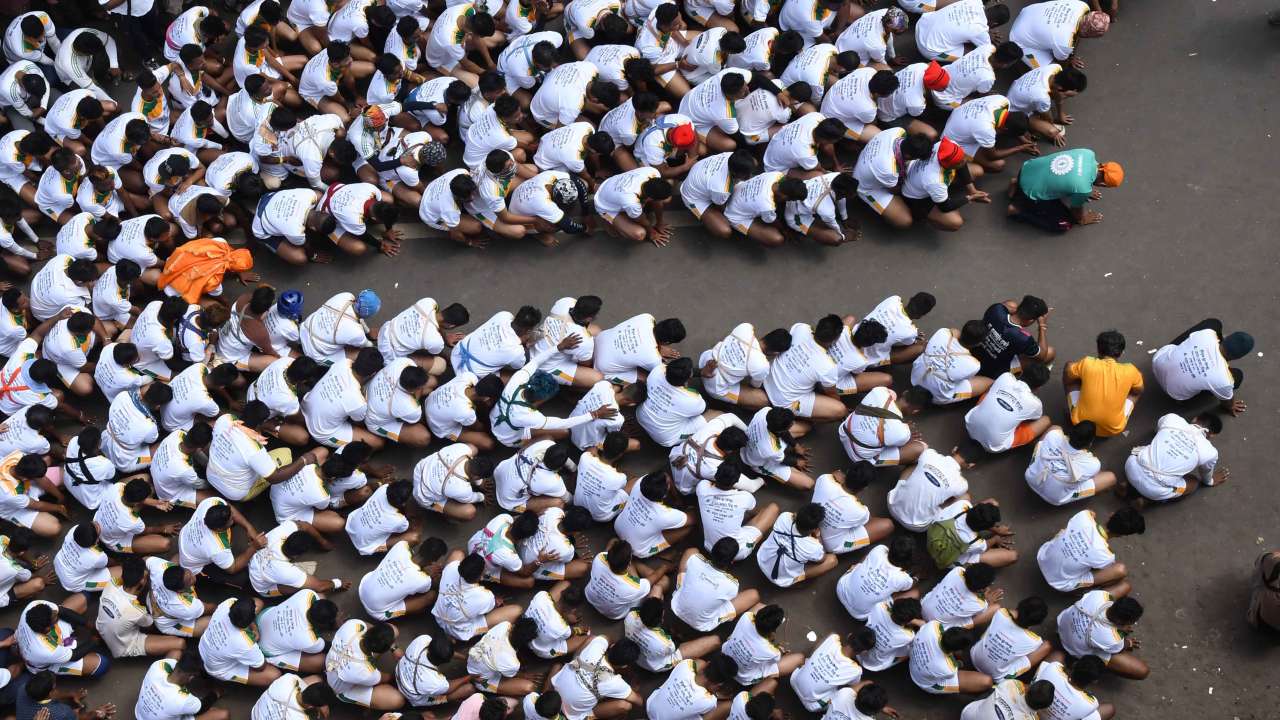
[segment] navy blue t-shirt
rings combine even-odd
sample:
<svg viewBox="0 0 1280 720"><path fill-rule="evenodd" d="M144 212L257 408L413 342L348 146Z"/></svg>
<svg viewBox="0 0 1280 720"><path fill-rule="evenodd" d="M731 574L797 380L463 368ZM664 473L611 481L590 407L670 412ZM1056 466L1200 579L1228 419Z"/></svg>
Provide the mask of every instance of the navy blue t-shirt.
<svg viewBox="0 0 1280 720"><path fill-rule="evenodd" d="M1010 312L1003 303L996 303L989 307L984 314L983 319L987 327L987 333L980 345L973 350L973 354L981 363L980 375L991 378L995 378L1009 370L1013 358L1020 355L1033 356L1040 352L1037 340L1023 328L1011 322L1009 318Z"/></svg>

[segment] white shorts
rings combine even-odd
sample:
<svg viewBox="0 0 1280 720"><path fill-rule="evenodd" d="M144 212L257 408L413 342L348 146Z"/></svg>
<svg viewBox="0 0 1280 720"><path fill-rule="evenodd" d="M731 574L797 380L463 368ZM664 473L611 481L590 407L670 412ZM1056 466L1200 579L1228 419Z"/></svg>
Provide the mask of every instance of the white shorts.
<svg viewBox="0 0 1280 720"><path fill-rule="evenodd" d="M405 424L398 420L392 419L376 425L366 421L366 428L372 433L381 437L387 438L393 442L397 442Z"/></svg>
<svg viewBox="0 0 1280 720"><path fill-rule="evenodd" d="M548 653L542 649L531 643L530 648L536 656L545 659L552 659L564 656L569 652L567 639L557 639Z"/></svg>
<svg viewBox="0 0 1280 720"><path fill-rule="evenodd" d="M852 552L869 544L869 536L864 525L856 528L845 528L837 533L823 533L821 538L825 550L830 553L841 554Z"/></svg>
<svg viewBox="0 0 1280 720"><path fill-rule="evenodd" d="M162 615L157 615L154 618L156 628L166 635L189 638L194 636L195 628L192 624Z"/></svg>
<svg viewBox="0 0 1280 720"><path fill-rule="evenodd" d="M0 517L13 523L31 529L39 513L35 510L25 509L16 510L4 513L0 513Z"/></svg>
<svg viewBox="0 0 1280 720"><path fill-rule="evenodd" d="M1175 499L1185 494L1186 490L1185 482L1181 487L1171 487L1153 481L1149 475L1140 465L1136 456L1131 455L1127 460L1125 466L1125 474L1128 481L1143 497L1156 502L1163 502Z"/></svg>
<svg viewBox="0 0 1280 720"><path fill-rule="evenodd" d="M955 383L949 396L942 396L931 392L932 397L935 404L943 405L956 403L971 399L974 395L972 384L968 378Z"/></svg>
<svg viewBox="0 0 1280 720"><path fill-rule="evenodd" d="M362 686L352 685L342 690L334 689L339 699L345 702L358 705L365 707L370 707L374 688L373 686Z"/></svg>
<svg viewBox="0 0 1280 720"><path fill-rule="evenodd" d="M811 392L796 399L791 401L781 402L768 393L767 383L766 386L766 393L773 407L790 409L796 416L804 418L812 417L816 400L816 392Z"/></svg>
<svg viewBox="0 0 1280 720"><path fill-rule="evenodd" d="M406 606L404 600L398 601L384 609L374 610L362 601L362 605L369 616L379 621L385 621L397 618L406 614Z"/></svg>
<svg viewBox="0 0 1280 720"><path fill-rule="evenodd" d="M882 187L867 188L859 187L857 191L859 197L878 214L883 214L895 195L891 189Z"/></svg>
<svg viewBox="0 0 1280 720"><path fill-rule="evenodd" d="M687 185L682 185L680 191L681 200L686 207L696 218L701 219L701 217L713 204L710 198L703 197L687 189Z"/></svg>
<svg viewBox="0 0 1280 720"><path fill-rule="evenodd" d="M10 188L16 193L20 193L21 191L26 185L31 184L29 179L23 175L18 175L4 178L0 178L0 182L2 182Z"/></svg>
<svg viewBox="0 0 1280 720"><path fill-rule="evenodd" d="M27 663L27 670L33 673L43 670L47 670L52 672L57 675L82 676L84 659L71 662L62 664L55 664L40 668L36 668Z"/></svg>
<svg viewBox="0 0 1280 720"><path fill-rule="evenodd" d="M331 448L339 448L351 442L354 435L354 428L350 422L345 422L338 426L338 428L332 433L323 437L319 436L313 431L312 432L308 423L308 429L313 438L319 443Z"/></svg>
<svg viewBox="0 0 1280 720"><path fill-rule="evenodd" d="M912 676L913 681L923 690L931 694L940 695L951 694L955 694L959 692L959 680L958 671L944 679L938 679L928 685L922 684Z"/></svg>
<svg viewBox="0 0 1280 720"><path fill-rule="evenodd" d="M267 654L264 648L264 654L267 663L287 671L296 671L300 664L302 655L301 651L296 650L290 651L285 651L278 654Z"/></svg>
<svg viewBox="0 0 1280 720"><path fill-rule="evenodd" d="M777 662L773 662L760 668L758 673L752 673L756 677L750 677L743 681L743 675L739 674L738 679L739 683L745 686L749 686L754 685L766 679L776 677L781 673Z"/></svg>
<svg viewBox="0 0 1280 720"><path fill-rule="evenodd" d="M739 382L732 385L728 386L722 391L711 390L704 382L703 389L704 393L716 399L724 401L733 404L738 404L743 383Z"/></svg>
<svg viewBox="0 0 1280 720"><path fill-rule="evenodd" d="M146 655L145 646L146 636L135 627L123 627L118 629L113 622L107 621L97 627L113 657L117 658L128 657L141 657Z"/></svg>
<svg viewBox="0 0 1280 720"><path fill-rule="evenodd" d="M464 642L468 641L484 633L488 628L487 624L483 615L474 618L467 622L460 623L446 622L441 621L436 617L437 623L448 634L455 639Z"/></svg>
<svg viewBox="0 0 1280 720"><path fill-rule="evenodd" d="M900 459L900 447L887 447L876 449L863 447L854 443L847 433L845 423L841 423L838 430L838 437L848 457L855 462L859 460L867 460L879 467L897 465Z"/></svg>
<svg viewBox="0 0 1280 720"><path fill-rule="evenodd" d="M750 556L763 538L763 534L761 530L753 526L745 525L733 536L738 541L739 547L738 553L735 558L735 561L741 561Z"/></svg>
<svg viewBox="0 0 1280 720"><path fill-rule="evenodd" d="M572 385L578 369L579 365L571 360L563 358L556 360L540 369L549 374L561 385L566 386Z"/></svg>

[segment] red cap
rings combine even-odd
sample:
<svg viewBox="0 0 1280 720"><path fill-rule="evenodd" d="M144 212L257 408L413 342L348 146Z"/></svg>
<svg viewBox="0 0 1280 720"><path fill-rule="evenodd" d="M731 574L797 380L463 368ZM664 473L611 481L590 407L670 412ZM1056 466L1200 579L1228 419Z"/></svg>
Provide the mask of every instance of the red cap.
<svg viewBox="0 0 1280 720"><path fill-rule="evenodd" d="M937 91L945 89L949 84L949 73L938 63L932 60L924 71L923 82L925 87L930 90Z"/></svg>
<svg viewBox="0 0 1280 720"><path fill-rule="evenodd" d="M697 135L692 124L686 123L675 127L669 131L669 139L677 148L688 148L693 146L697 140Z"/></svg>
<svg viewBox="0 0 1280 720"><path fill-rule="evenodd" d="M948 169L960 166L965 160L965 152L960 146L944 136L939 143L937 151L937 157L940 165Z"/></svg>

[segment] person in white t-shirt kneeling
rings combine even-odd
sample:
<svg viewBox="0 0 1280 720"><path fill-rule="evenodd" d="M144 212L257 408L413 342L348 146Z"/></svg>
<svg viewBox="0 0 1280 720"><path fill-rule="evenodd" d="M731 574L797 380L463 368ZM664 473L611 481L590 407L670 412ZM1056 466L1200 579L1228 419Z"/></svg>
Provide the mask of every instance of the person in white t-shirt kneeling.
<svg viewBox="0 0 1280 720"><path fill-rule="evenodd" d="M1225 335L1222 321L1215 318L1208 318L1191 327L1168 344L1158 349L1152 359L1152 370L1161 388L1176 401L1187 401L1206 391L1221 401L1222 409L1236 416L1246 411L1247 405L1241 400L1234 398L1234 391L1242 385L1244 374L1239 368L1230 367L1229 362L1245 357L1253 350L1254 340L1250 334L1240 331Z"/></svg>
<svg viewBox="0 0 1280 720"><path fill-rule="evenodd" d="M816 578L836 569L839 557L824 550L821 539L821 530L825 515L824 507L810 502L795 512L781 513L770 533L757 552L757 564L768 579L777 586L785 588Z"/></svg>
<svg viewBox="0 0 1280 720"><path fill-rule="evenodd" d="M1033 392L1050 379L1049 367L1041 363L1033 363L1023 367L1020 378L1008 371L997 378L986 395L964 416L967 433L988 452L999 453L1032 443L1046 432L1052 424L1052 419L1043 413L1043 405Z"/></svg>
<svg viewBox="0 0 1280 720"><path fill-rule="evenodd" d="M909 664L911 679L921 689L931 694L940 695L961 693L968 694L980 694L993 687L994 681L991 676L977 671L962 669L961 656L969 652L976 641L972 630L959 627L944 628L943 624L933 620L920 629L912 643Z"/></svg>

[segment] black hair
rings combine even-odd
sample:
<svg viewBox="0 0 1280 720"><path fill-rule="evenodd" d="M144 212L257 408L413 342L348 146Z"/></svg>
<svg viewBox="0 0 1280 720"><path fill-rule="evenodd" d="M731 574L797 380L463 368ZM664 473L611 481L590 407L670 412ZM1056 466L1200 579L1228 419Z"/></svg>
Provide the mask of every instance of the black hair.
<svg viewBox="0 0 1280 720"><path fill-rule="evenodd" d="M631 100L633 108L637 113L644 112L656 112L658 107L659 99L657 95L646 91L642 91L636 93Z"/></svg>
<svg viewBox="0 0 1280 720"><path fill-rule="evenodd" d="M496 23L493 17L488 13L478 9L471 17L468 23L468 29L479 38L486 38L492 36L496 30Z"/></svg>
<svg viewBox="0 0 1280 720"><path fill-rule="evenodd" d="M741 92L746 86L746 80L741 73L725 73L720 80L720 87L723 94L727 96L735 95Z"/></svg>
<svg viewBox="0 0 1280 720"><path fill-rule="evenodd" d="M1011 15L1009 8L1001 4L987 7L985 11L988 27L996 27L1001 26L1009 22Z"/></svg>
<svg viewBox="0 0 1280 720"><path fill-rule="evenodd" d="M1096 343L1097 350L1099 357L1104 357L1119 358L1125 350L1126 344L1126 339L1121 333L1115 330L1108 330L1101 333L1097 336Z"/></svg>
<svg viewBox="0 0 1280 720"><path fill-rule="evenodd" d="M661 627L665 613L664 601L660 598L650 595L643 599L636 608L639 618L646 627L654 628Z"/></svg>
<svg viewBox="0 0 1280 720"><path fill-rule="evenodd" d="M22 78L21 83L22 89L30 96L35 97L39 97L44 95L48 88L48 84L43 77L35 73L28 73Z"/></svg>
<svg viewBox="0 0 1280 720"><path fill-rule="evenodd" d="M679 387L686 385L693 376L694 368L692 359L688 357L681 357L672 361L667 365L665 373L666 379L669 384Z"/></svg>
<svg viewBox="0 0 1280 720"><path fill-rule="evenodd" d="M326 50L327 57L330 63L339 62L348 59L351 55L349 43L337 40L331 40Z"/></svg>
<svg viewBox="0 0 1280 720"><path fill-rule="evenodd" d="M527 510L515 517L509 527L508 531L512 540L517 542L534 536L538 532L539 524L539 516L535 511Z"/></svg>
<svg viewBox="0 0 1280 720"><path fill-rule="evenodd" d="M1087 89L1088 81L1087 77L1085 73L1073 67L1066 67L1053 76L1052 84L1064 91L1083 92Z"/></svg>
<svg viewBox="0 0 1280 720"><path fill-rule="evenodd" d="M643 198L647 199L660 201L669 199L673 194L673 189L671 183L661 177L648 179L642 184L640 193Z"/></svg>
<svg viewBox="0 0 1280 720"><path fill-rule="evenodd" d="M402 510L406 508L412 500L413 484L411 480L404 479L394 481L387 486L386 500L393 507Z"/></svg>
<svg viewBox="0 0 1280 720"><path fill-rule="evenodd" d="M770 408L765 415L767 429L774 434L779 434L787 432L794 425L795 419L795 415L789 408Z"/></svg>
<svg viewBox="0 0 1280 720"><path fill-rule="evenodd" d="M737 539L731 536L726 536L716 541L713 545L710 551L709 559L712 565L721 570L727 570L733 564L740 549L739 543Z"/></svg>
<svg viewBox="0 0 1280 720"><path fill-rule="evenodd" d="M1095 439L1096 435L1096 425L1093 421L1087 420L1083 420L1069 428L1066 433L1070 446L1075 449L1080 450L1086 449L1090 447Z"/></svg>
<svg viewBox="0 0 1280 720"><path fill-rule="evenodd" d="M141 584L147 576L147 572L144 560L140 557L132 555L122 559L121 568L121 581L124 588L135 587Z"/></svg>
<svg viewBox="0 0 1280 720"><path fill-rule="evenodd" d="M385 363L383 356L376 348L367 347L361 349L352 363L352 369L354 373L360 376L371 376L377 373L384 367Z"/></svg>
<svg viewBox="0 0 1280 720"><path fill-rule="evenodd" d="M615 150L615 143L609 133L596 131L589 136L586 141L586 146L592 151L602 155L609 155Z"/></svg>
<svg viewBox="0 0 1280 720"><path fill-rule="evenodd" d="M36 14L33 13L26 16L21 20L20 25L21 32L24 37L44 37L46 33L44 24Z"/></svg>
<svg viewBox="0 0 1280 720"><path fill-rule="evenodd" d="M819 319L813 328L813 336L816 342L823 345L829 344L835 341L845 329L842 319L837 315L833 314L829 314Z"/></svg>
<svg viewBox="0 0 1280 720"><path fill-rule="evenodd" d="M1032 362L1023 367L1021 376L1021 380L1034 390L1044 385L1050 378L1051 373L1047 365L1037 362Z"/></svg>
<svg viewBox="0 0 1280 720"><path fill-rule="evenodd" d="M361 644L363 649L373 654L380 654L390 649L394 643L395 633L391 625L376 621L368 626Z"/></svg>
<svg viewBox="0 0 1280 720"><path fill-rule="evenodd" d="M867 717L874 717L888 705L888 695L886 690L876 682L871 681L856 691L856 696L854 704L856 710Z"/></svg>
<svg viewBox="0 0 1280 720"><path fill-rule="evenodd" d="M257 612L254 600L247 597L242 597L235 600L228 610L228 619L234 626L241 629L248 628L255 620Z"/></svg>
<svg viewBox="0 0 1280 720"><path fill-rule="evenodd" d="M1144 609L1140 602L1131 596L1125 596L1116 599L1107 611L1107 617L1118 625L1124 626L1131 625L1139 621L1143 615Z"/></svg>
<svg viewBox="0 0 1280 720"><path fill-rule="evenodd" d="M538 637L539 631L539 625L537 620L527 616L521 616L512 625L509 635L509 639L514 648L527 648L529 644Z"/></svg>
<svg viewBox="0 0 1280 720"><path fill-rule="evenodd" d="M853 343L855 347L864 348L886 342L888 338L887 330L882 323L873 319L865 319L858 323L852 334Z"/></svg>
<svg viewBox="0 0 1280 720"><path fill-rule="evenodd" d="M250 400L245 403L239 415L241 421L247 426L251 428L257 428L271 416L271 412L267 405L259 400ZM295 360L294 365L299 361Z"/></svg>
<svg viewBox="0 0 1280 720"><path fill-rule="evenodd" d="M513 318L513 326L521 330L526 331L532 330L539 326L543 317L542 311L537 308L529 305L523 305L515 314Z"/></svg>
<svg viewBox="0 0 1280 720"><path fill-rule="evenodd" d="M997 46L990 59L1001 65L1008 65L1020 61L1024 55L1022 48L1014 42L1010 41L1006 41Z"/></svg>
<svg viewBox="0 0 1280 720"><path fill-rule="evenodd" d="M433 635L428 646L428 659L433 663L437 665L441 665L450 661L454 653L454 642L449 636L442 634Z"/></svg>
<svg viewBox="0 0 1280 720"><path fill-rule="evenodd" d="M465 581L473 584L479 582L483 575L485 567L485 560L480 554L472 553L463 558L459 563L458 572L461 578Z"/></svg>
<svg viewBox="0 0 1280 720"><path fill-rule="evenodd" d="M739 670L739 666L736 660L730 656L717 650L706 658L705 676L712 684L722 684L734 682Z"/></svg>
<svg viewBox="0 0 1280 720"><path fill-rule="evenodd" d="M773 694L768 692L761 692L757 693L752 693L745 706L745 713L750 720L769 720L773 715L776 704Z"/></svg>
<svg viewBox="0 0 1280 720"><path fill-rule="evenodd" d="M659 345L670 345L682 342L686 336L686 330L684 325L679 319L673 318L668 318L655 323L653 332L655 339Z"/></svg>
<svg viewBox="0 0 1280 720"><path fill-rule="evenodd" d="M1049 309L1045 300L1033 295L1025 295L1018 304L1015 310L1016 314L1022 319L1028 321L1034 320L1048 313Z"/></svg>
<svg viewBox="0 0 1280 720"><path fill-rule="evenodd" d="M825 518L825 507L816 503L808 503L797 512L794 517L794 524L796 531L804 534L808 534L819 528Z"/></svg>
<svg viewBox="0 0 1280 720"><path fill-rule="evenodd" d="M167 385L160 383L150 383L142 393L142 397L144 401L153 406L163 405L171 401L173 396L172 389Z"/></svg>
<svg viewBox="0 0 1280 720"><path fill-rule="evenodd" d="M874 464L865 460L860 460L850 465L846 471L844 485L846 489L855 494L865 489L875 478L876 473Z"/></svg>
<svg viewBox="0 0 1280 720"><path fill-rule="evenodd" d="M997 505L987 502L981 502L970 507L965 513L965 520L970 529L976 532L982 532L990 529L999 523L1001 519L1000 509Z"/></svg>
<svg viewBox="0 0 1280 720"><path fill-rule="evenodd" d="M617 641L610 646L606 653L606 659L616 670L630 665L636 661L640 655L640 648L635 642L626 638Z"/></svg>
<svg viewBox="0 0 1280 720"><path fill-rule="evenodd" d="M72 534L73 540L81 547L86 548L90 548L96 545L99 540L99 533L97 528L93 522L78 524ZM12 542L9 547L12 549Z"/></svg>
<svg viewBox="0 0 1280 720"><path fill-rule="evenodd" d="M537 713L543 717L551 718L555 717L561 713L563 708L563 702L559 693L554 690L545 690L539 694L537 699L534 702L534 708Z"/></svg>
<svg viewBox="0 0 1280 720"><path fill-rule="evenodd" d="M911 159L924 159L929 157L932 152L933 142L926 136L919 133L907 135L901 142L900 150L904 158Z"/></svg>
<svg viewBox="0 0 1280 720"><path fill-rule="evenodd" d="M778 183L777 189L779 194L783 199L794 201L802 200L807 196L808 190L804 181L795 178L785 177Z"/></svg>
<svg viewBox="0 0 1280 720"><path fill-rule="evenodd" d="M967 650L972 647L975 641L972 632L964 628L958 627L952 627L943 631L940 640L940 644L943 651L949 653L954 653Z"/></svg>
<svg viewBox="0 0 1280 720"><path fill-rule="evenodd" d="M179 565L175 564L166 568L162 574L162 583L166 589L175 592L182 591L186 586L186 575L187 571Z"/></svg>
<svg viewBox="0 0 1280 720"><path fill-rule="evenodd" d="M1070 669L1070 680L1072 684L1079 688L1087 687L1102 677L1106 668L1105 663L1101 658L1095 655L1085 655L1074 662Z"/></svg>
<svg viewBox="0 0 1280 720"><path fill-rule="evenodd" d="M918 598L910 597L906 597L892 600L890 611L890 617L893 622L901 626L915 620L923 618L922 606Z"/></svg>
<svg viewBox="0 0 1280 720"><path fill-rule="evenodd" d="M725 459L717 468L712 480L712 484L717 488L723 490L730 490L736 485L742 473L742 469L738 462L732 459Z"/></svg>
<svg viewBox="0 0 1280 720"><path fill-rule="evenodd" d="M1017 606L1017 613L1016 624L1024 628L1034 627L1044 621L1048 614L1048 607L1046 602L1038 596L1030 596L1020 601Z"/></svg>
<svg viewBox="0 0 1280 720"><path fill-rule="evenodd" d="M297 530L289 535L281 545L281 549L284 556L291 559L299 557L314 549L314 543L309 535L305 531Z"/></svg>
<svg viewBox="0 0 1280 720"><path fill-rule="evenodd" d="M892 538L888 544L888 558L890 563L900 568L906 568L914 562L915 550L915 543L908 537L899 535Z"/></svg>
<svg viewBox="0 0 1280 720"><path fill-rule="evenodd" d="M606 561L611 571L616 574L620 574L626 571L632 560L633 556L633 551L631 545L624 540L616 539L608 548L606 552Z"/></svg>
<svg viewBox="0 0 1280 720"><path fill-rule="evenodd" d="M629 437L624 433L620 431L608 431L604 437L600 448L601 456L607 459L615 459L623 455L629 446Z"/></svg>
<svg viewBox="0 0 1280 720"><path fill-rule="evenodd" d="M927 292L918 292L911 297L904 306L904 310L909 318L914 320L923 317L933 310L936 305L936 300L935 296Z"/></svg>
<svg viewBox="0 0 1280 720"><path fill-rule="evenodd" d="M139 503L151 497L152 493L152 489L150 484L147 480L139 478L129 481L124 487L122 494L122 498L124 502L131 505Z"/></svg>
<svg viewBox="0 0 1280 720"><path fill-rule="evenodd" d="M230 527L233 521L233 516L229 505L224 502L211 506L206 512L204 516L204 523L207 528L217 531L226 529Z"/></svg>
<svg viewBox="0 0 1280 720"><path fill-rule="evenodd" d="M56 676L52 671L43 670L34 674L26 683L25 692L30 699L39 702L45 700L51 696L56 684ZM47 610L47 606L37 606L28 611L29 620L32 612L42 609Z"/></svg>
<svg viewBox="0 0 1280 720"><path fill-rule="evenodd" d="M785 619L785 611L780 605L774 604L769 604L755 611L754 618L754 624L757 631L762 637L767 637L781 626Z"/></svg>
<svg viewBox="0 0 1280 720"><path fill-rule="evenodd" d="M899 87L901 83L894 72L887 70L878 70L871 78L868 82L868 89L875 96L883 97L893 94Z"/></svg>
<svg viewBox="0 0 1280 720"><path fill-rule="evenodd" d="M317 633L323 633L335 629L338 616L338 607L333 601L323 598L317 598L306 612L306 618Z"/></svg>
<svg viewBox="0 0 1280 720"><path fill-rule="evenodd" d="M1203 427L1208 431L1210 435L1216 435L1221 433L1224 427L1222 420L1219 416L1207 413L1198 416L1195 420L1195 423Z"/></svg>
<svg viewBox="0 0 1280 720"><path fill-rule="evenodd" d="M490 696L484 698L477 714L478 720L504 720L508 715L508 709L505 701L498 697Z"/></svg>
<svg viewBox="0 0 1280 720"><path fill-rule="evenodd" d="M1033 710L1043 710L1049 708L1053 703L1056 693L1056 689L1053 683L1047 680L1036 680L1028 685L1024 697L1028 707Z"/></svg>
<svg viewBox="0 0 1280 720"><path fill-rule="evenodd" d="M337 702L337 696L330 686L323 680L309 685L302 690L301 697L303 704L309 707L326 707L333 703Z"/></svg>
<svg viewBox="0 0 1280 720"><path fill-rule="evenodd" d="M661 502L666 499L668 491L668 481L666 476L663 472L659 471L644 476L640 481L640 487L641 495L652 502Z"/></svg>
<svg viewBox="0 0 1280 720"><path fill-rule="evenodd" d="M444 93L444 99L448 105L460 105L468 100L471 94L471 89L466 83L460 80L456 80L447 86Z"/></svg>
<svg viewBox="0 0 1280 720"><path fill-rule="evenodd" d="M988 564L981 562L964 567L964 583L969 590L976 593L985 589L991 585L995 578L995 568Z"/></svg>

